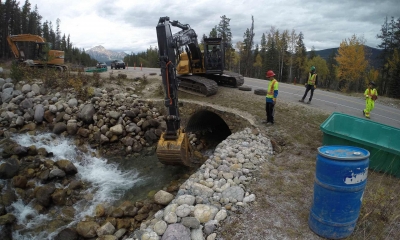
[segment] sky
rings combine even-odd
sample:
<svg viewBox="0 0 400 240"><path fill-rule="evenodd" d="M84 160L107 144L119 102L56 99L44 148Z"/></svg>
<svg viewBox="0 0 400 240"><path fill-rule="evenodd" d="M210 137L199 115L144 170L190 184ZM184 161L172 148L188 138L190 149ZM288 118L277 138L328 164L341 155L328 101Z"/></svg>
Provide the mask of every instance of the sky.
<svg viewBox="0 0 400 240"><path fill-rule="evenodd" d="M386 17L400 18L400 7L399 0L271 0L208 0L186 1L178 0L170 1L148 0L70 0L66 1L58 0L29 0L33 10L36 4L39 12L43 18L42 22L50 20L55 28L57 18L61 19L60 28L62 33L70 36L74 46L85 50L101 45L108 50L138 53L152 47L157 47L156 26L160 17L167 16L184 24L188 24L197 32L199 43L204 33L208 35L214 26L218 25L223 15L230 19L233 46L237 41L243 41L243 35L247 28L251 28L251 17L254 17L255 44L260 42L262 34L268 32L273 27L280 31L289 30L287 31L303 32L305 45L308 51L313 47L317 50L339 47L340 43L354 35L365 40L367 46L376 47L381 42L376 36L380 31ZM181 29L173 27L173 34Z"/></svg>

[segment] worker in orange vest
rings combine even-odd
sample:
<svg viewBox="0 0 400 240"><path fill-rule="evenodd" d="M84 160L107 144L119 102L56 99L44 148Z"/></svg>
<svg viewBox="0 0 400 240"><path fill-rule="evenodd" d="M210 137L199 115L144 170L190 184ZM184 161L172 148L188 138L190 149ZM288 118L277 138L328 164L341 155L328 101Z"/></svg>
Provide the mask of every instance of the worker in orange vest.
<svg viewBox="0 0 400 240"><path fill-rule="evenodd" d="M372 81L371 81L368 86L368 87L365 91L364 95L366 99L366 106L364 110L363 109L363 114L366 118L370 118L370 113L373 109L374 107L374 103L377 98L378 94L376 89L375 88L375 83Z"/></svg>
<svg viewBox="0 0 400 240"><path fill-rule="evenodd" d="M266 76L269 81L267 93L266 98L266 111L267 119L263 122L268 124L266 125L270 125L274 124L274 108L276 103L276 99L278 95L278 91L279 85L278 81L274 78L275 74L272 70L270 70L266 72Z"/></svg>

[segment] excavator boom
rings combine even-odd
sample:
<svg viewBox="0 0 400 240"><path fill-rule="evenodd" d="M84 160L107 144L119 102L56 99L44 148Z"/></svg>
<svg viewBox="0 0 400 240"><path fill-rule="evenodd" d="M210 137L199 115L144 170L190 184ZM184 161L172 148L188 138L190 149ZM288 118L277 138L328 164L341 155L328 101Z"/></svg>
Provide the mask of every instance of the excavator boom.
<svg viewBox="0 0 400 240"><path fill-rule="evenodd" d="M64 51L54 50L46 50L46 48L49 48L48 44L44 38L40 36L36 35L28 34L20 34L18 35L11 35L7 36L7 41L14 56L19 62L23 62L30 66L37 67L41 67L45 66L54 67L60 70L60 71L67 70L67 66L64 65ZM31 42L35 44L35 48L34 55L33 59L28 59L23 49L18 46L18 42Z"/></svg>
<svg viewBox="0 0 400 240"><path fill-rule="evenodd" d="M176 71L175 67L176 63L176 53L177 49L176 42L172 36L171 27L172 23L170 22L168 17L161 17L156 28L159 51L159 60L161 71L162 81L164 88L164 104L167 109L166 123L167 127L165 132L161 136L158 144L156 153L158 158L162 163L172 165L183 165L190 166L189 153L189 143L187 135L180 126L180 119L178 105L178 80L176 76ZM180 22L174 22L175 25L185 28L185 26L178 23Z"/></svg>

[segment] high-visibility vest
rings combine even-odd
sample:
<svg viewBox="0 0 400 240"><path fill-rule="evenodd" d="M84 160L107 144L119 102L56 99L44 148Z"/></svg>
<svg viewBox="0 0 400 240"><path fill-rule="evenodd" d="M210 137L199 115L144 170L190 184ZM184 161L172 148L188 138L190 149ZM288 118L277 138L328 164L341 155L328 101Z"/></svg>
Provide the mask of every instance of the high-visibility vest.
<svg viewBox="0 0 400 240"><path fill-rule="evenodd" d="M272 79L274 80L270 81L268 88L267 94L266 97L269 98L273 98L274 96L274 90L277 90L278 90L278 86L276 86L276 89L275 88L275 84L278 84L276 79Z"/></svg>
<svg viewBox="0 0 400 240"><path fill-rule="evenodd" d="M316 81L317 74L313 74L309 73L308 84L309 85L315 85L315 81Z"/></svg>
<svg viewBox="0 0 400 240"><path fill-rule="evenodd" d="M375 96L379 95L378 94L376 89L374 88L375 89L370 89L368 88L365 92L364 96L365 95L366 96L368 95L372 97L371 98L372 100L376 100L376 98L371 96Z"/></svg>

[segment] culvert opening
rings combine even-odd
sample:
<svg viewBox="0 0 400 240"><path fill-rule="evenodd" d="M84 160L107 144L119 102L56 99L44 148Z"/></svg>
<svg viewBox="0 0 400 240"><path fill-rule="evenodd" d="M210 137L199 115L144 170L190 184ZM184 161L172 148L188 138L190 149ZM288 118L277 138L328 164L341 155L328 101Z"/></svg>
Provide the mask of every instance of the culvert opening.
<svg viewBox="0 0 400 240"><path fill-rule="evenodd" d="M186 132L191 132L195 134L198 142L196 144L198 148L197 150L205 150L214 149L220 142L224 140L231 135L231 130L223 119L217 114L213 112L206 110L200 110L191 116L188 121L186 128Z"/></svg>

